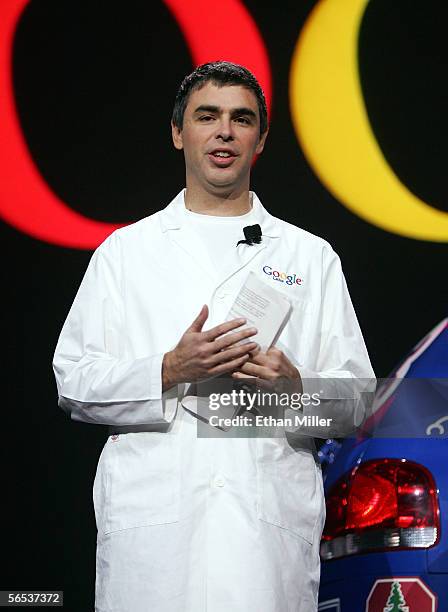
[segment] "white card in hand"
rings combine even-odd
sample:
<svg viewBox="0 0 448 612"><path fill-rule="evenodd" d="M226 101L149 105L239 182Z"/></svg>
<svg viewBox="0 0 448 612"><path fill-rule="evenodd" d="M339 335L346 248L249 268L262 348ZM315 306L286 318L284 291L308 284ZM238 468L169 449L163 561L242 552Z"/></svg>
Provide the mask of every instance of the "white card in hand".
<svg viewBox="0 0 448 612"><path fill-rule="evenodd" d="M276 341L288 320L292 307L288 298L259 279L254 273L250 272L245 282L241 288L225 321L237 318L245 318L247 323L234 331L239 331L248 327L255 327L259 332L255 335L242 342L254 341L259 344L262 351L266 352Z"/></svg>

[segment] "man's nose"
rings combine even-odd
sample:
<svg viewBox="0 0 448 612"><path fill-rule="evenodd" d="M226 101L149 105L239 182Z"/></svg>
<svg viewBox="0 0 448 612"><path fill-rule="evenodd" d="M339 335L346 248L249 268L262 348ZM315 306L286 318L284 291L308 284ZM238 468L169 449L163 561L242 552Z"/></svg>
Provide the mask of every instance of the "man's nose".
<svg viewBox="0 0 448 612"><path fill-rule="evenodd" d="M222 117L219 122L217 129L216 137L221 138L226 141L228 140L232 140L234 136L233 133L233 128L231 119L229 118Z"/></svg>

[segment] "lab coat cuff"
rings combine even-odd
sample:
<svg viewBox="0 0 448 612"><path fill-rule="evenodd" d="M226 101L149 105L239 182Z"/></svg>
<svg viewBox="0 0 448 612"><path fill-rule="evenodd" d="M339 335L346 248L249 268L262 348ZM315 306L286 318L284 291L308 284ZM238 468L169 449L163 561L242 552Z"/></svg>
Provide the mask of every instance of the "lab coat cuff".
<svg viewBox="0 0 448 612"><path fill-rule="evenodd" d="M149 398L155 400L162 399L162 365L164 353L160 353L150 357L149 370L150 368L149 377Z"/></svg>
<svg viewBox="0 0 448 612"><path fill-rule="evenodd" d="M346 372L344 377L344 372L340 371L338 376L332 376L330 372L324 375L301 366L297 366L302 380L302 393L312 397L314 393L322 399L330 400L353 399L359 398L359 392L360 384L366 381L358 381L350 372Z"/></svg>
<svg viewBox="0 0 448 612"><path fill-rule="evenodd" d="M150 397L156 400L161 399L160 405L162 413L161 419L162 421L171 422L175 415L178 404L178 386L176 385L164 392L162 392L163 387L162 374L162 365L165 352L151 357L150 371Z"/></svg>
<svg viewBox="0 0 448 612"><path fill-rule="evenodd" d="M313 371L301 366L297 366L301 378L302 384L302 394L311 396L315 393L319 393L322 389L321 378L317 373Z"/></svg>

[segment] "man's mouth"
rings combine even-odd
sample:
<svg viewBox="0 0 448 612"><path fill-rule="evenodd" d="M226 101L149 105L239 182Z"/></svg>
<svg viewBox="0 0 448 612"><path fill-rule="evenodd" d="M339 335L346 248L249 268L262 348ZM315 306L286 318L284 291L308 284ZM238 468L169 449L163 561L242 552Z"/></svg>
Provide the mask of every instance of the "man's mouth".
<svg viewBox="0 0 448 612"><path fill-rule="evenodd" d="M216 149L209 153L208 155L212 162L220 167L226 167L230 165L236 157L237 155L232 151L220 149Z"/></svg>

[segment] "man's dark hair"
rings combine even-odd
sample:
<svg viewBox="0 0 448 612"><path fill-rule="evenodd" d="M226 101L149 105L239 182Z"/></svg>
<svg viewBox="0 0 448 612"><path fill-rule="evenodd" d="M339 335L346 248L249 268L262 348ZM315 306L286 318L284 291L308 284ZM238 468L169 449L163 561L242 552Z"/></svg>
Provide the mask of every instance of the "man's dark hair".
<svg viewBox="0 0 448 612"><path fill-rule="evenodd" d="M267 110L265 98L263 91L254 75L246 68L237 64L225 61L216 61L203 64L199 66L190 74L185 77L180 86L175 99L172 117L172 122L177 128L182 129L184 114L191 92L201 89L208 81L219 87L226 86L242 86L253 92L256 97L259 111L260 121L260 136L266 131L268 126L267 117Z"/></svg>

